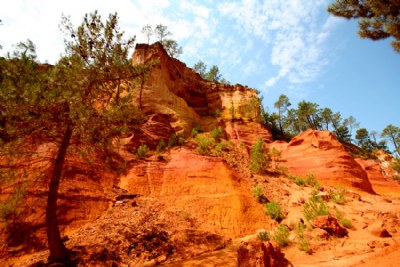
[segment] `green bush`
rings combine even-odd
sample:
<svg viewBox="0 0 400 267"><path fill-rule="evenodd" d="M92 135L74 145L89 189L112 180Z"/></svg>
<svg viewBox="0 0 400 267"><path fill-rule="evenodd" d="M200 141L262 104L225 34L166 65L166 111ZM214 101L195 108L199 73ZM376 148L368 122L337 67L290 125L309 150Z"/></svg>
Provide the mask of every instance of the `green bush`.
<svg viewBox="0 0 400 267"><path fill-rule="evenodd" d="M295 181L296 185L301 186L307 185L306 184L306 182L303 178L299 177L295 177L294 183Z"/></svg>
<svg viewBox="0 0 400 267"><path fill-rule="evenodd" d="M159 152L159 153L165 150L166 146L166 144L164 140L165 139L161 139L158 144L157 147L157 152Z"/></svg>
<svg viewBox="0 0 400 267"><path fill-rule="evenodd" d="M201 132L202 132L201 127L200 129L200 124L196 123L194 128L192 129L191 133L191 137L194 138Z"/></svg>
<svg viewBox="0 0 400 267"><path fill-rule="evenodd" d="M398 172L400 172L400 160L399 158L395 158L391 164L390 163L390 167L394 170Z"/></svg>
<svg viewBox="0 0 400 267"><path fill-rule="evenodd" d="M306 238L304 234L305 225L302 222L295 227L295 232L298 238L298 246L299 250L303 251L307 253L311 253L311 249L309 241Z"/></svg>
<svg viewBox="0 0 400 267"><path fill-rule="evenodd" d="M305 181L305 183L309 185L318 189L320 188L319 182L318 181L314 176L312 173L308 173L306 176Z"/></svg>
<svg viewBox="0 0 400 267"><path fill-rule="evenodd" d="M220 117L222 112L221 111L220 109L216 109L214 113L215 117Z"/></svg>
<svg viewBox="0 0 400 267"><path fill-rule="evenodd" d="M257 185L256 187L251 190L251 191L253 195L257 200L257 201L261 203L261 202L264 197L264 196L263 192L262 187L261 185Z"/></svg>
<svg viewBox="0 0 400 267"><path fill-rule="evenodd" d="M176 138L177 140L177 144L179 145L183 145L185 141L185 137L184 134L180 133L181 134L178 134Z"/></svg>
<svg viewBox="0 0 400 267"><path fill-rule="evenodd" d="M290 231L288 227L286 225L280 224L276 230L275 230L273 235L272 238L273 239L281 246L283 247L288 245L289 243L289 239Z"/></svg>
<svg viewBox="0 0 400 267"><path fill-rule="evenodd" d="M196 142L198 146L197 149L198 152L202 155L210 155L211 151L212 148L215 143L215 142L214 138L205 136L198 135L196 138Z"/></svg>
<svg viewBox="0 0 400 267"><path fill-rule="evenodd" d="M337 218L340 225L346 228L353 228L352 221L349 219L344 217L342 213L337 209L336 210L336 218Z"/></svg>
<svg viewBox="0 0 400 267"><path fill-rule="evenodd" d="M329 211L326 205L322 199L316 196L312 196L304 205L304 209L303 212L305 217L308 221L312 220L316 217L322 215L328 215Z"/></svg>
<svg viewBox="0 0 400 267"><path fill-rule="evenodd" d="M146 155L148 151L148 148L146 144L141 144L143 145L139 146L139 148L138 148L136 153L138 158L144 158Z"/></svg>
<svg viewBox="0 0 400 267"><path fill-rule="evenodd" d="M13 194L12 194L5 200L1 202L0 203L0 220L5 222L7 224L11 223L12 224L13 224L19 221L21 209L23 208L24 200L26 194L26 190L27 184L22 184L22 185L15 188Z"/></svg>
<svg viewBox="0 0 400 267"><path fill-rule="evenodd" d="M265 204L265 213L271 217L271 218L275 220L280 221L283 219L282 208L276 201L272 201L270 202Z"/></svg>
<svg viewBox="0 0 400 267"><path fill-rule="evenodd" d="M222 130L221 126L216 127L218 128L213 129L210 133L211 137L215 139L217 139L221 137L222 137Z"/></svg>
<svg viewBox="0 0 400 267"><path fill-rule="evenodd" d="M330 198L334 203L342 205L346 203L347 201L346 197L345 196L345 191L344 187L340 187L335 190L336 191L331 191L330 194Z"/></svg>
<svg viewBox="0 0 400 267"><path fill-rule="evenodd" d="M265 149L262 138L260 137L259 137L254 145L252 145L250 152L250 167L251 171L255 173L264 171L268 168L269 162L268 158L264 155Z"/></svg>
<svg viewBox="0 0 400 267"><path fill-rule="evenodd" d="M266 230L262 229L258 231L257 234L257 238L263 241L268 241L270 239L270 235Z"/></svg>
<svg viewBox="0 0 400 267"><path fill-rule="evenodd" d="M232 143L231 141L227 141L223 140L216 144L214 149L213 154L217 156L221 156L223 151L225 151L229 150L232 145Z"/></svg>
<svg viewBox="0 0 400 267"><path fill-rule="evenodd" d="M176 146L177 142L176 138L177 139L175 132L174 134L173 132L170 136L168 143L168 147L172 148L172 147Z"/></svg>

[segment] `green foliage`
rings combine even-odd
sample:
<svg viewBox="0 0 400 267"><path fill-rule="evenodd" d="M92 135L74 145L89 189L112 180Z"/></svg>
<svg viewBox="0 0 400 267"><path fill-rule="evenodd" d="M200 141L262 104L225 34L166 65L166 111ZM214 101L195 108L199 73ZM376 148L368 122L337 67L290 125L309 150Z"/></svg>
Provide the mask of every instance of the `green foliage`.
<svg viewBox="0 0 400 267"><path fill-rule="evenodd" d="M194 64L193 69L196 72L204 79L213 82L217 82L229 84L230 83L223 78L217 65L213 65L208 71L208 66L202 61L201 60Z"/></svg>
<svg viewBox="0 0 400 267"><path fill-rule="evenodd" d="M11 225L12 225L19 221L20 217L20 213L24 203L24 199L26 194L26 184L22 184L22 185L15 187L13 194L10 195L9 198L4 201L0 202L0 220L4 221L7 224L11 223Z"/></svg>
<svg viewBox="0 0 400 267"><path fill-rule="evenodd" d="M198 135L195 140L197 144L198 145L197 150L201 155L209 155L211 154L211 150L215 143L215 139L211 137L208 137L204 135Z"/></svg>
<svg viewBox="0 0 400 267"><path fill-rule="evenodd" d="M290 231L288 227L286 225L280 224L276 230L275 229L273 236L272 234L272 239L276 241L280 246L284 247L288 245L289 243L289 239Z"/></svg>
<svg viewBox="0 0 400 267"><path fill-rule="evenodd" d="M265 213L273 219L279 222L280 221L284 218L283 214L282 213L282 207L276 201L272 201L270 202L265 204Z"/></svg>
<svg viewBox="0 0 400 267"><path fill-rule="evenodd" d="M165 139L161 139L158 144L157 147L157 152L159 152L159 153L165 150L166 146L166 144L164 140Z"/></svg>
<svg viewBox="0 0 400 267"><path fill-rule="evenodd" d="M254 145L252 145L250 152L250 170L255 173L262 172L264 172L269 166L269 160L265 155L264 153L266 149L265 149L264 145L263 140L260 136Z"/></svg>
<svg viewBox="0 0 400 267"><path fill-rule="evenodd" d="M264 229L260 229L262 230L257 231L257 238L263 241L267 241L270 240L270 234Z"/></svg>
<svg viewBox="0 0 400 267"><path fill-rule="evenodd" d="M305 203L304 204L304 209L303 211L305 218L309 221L313 220L315 217L323 215L328 215L329 213L328 209L326 205L322 199L314 195Z"/></svg>
<svg viewBox="0 0 400 267"><path fill-rule="evenodd" d="M177 141L178 145L183 145L185 141L185 137L183 133L181 133L177 135Z"/></svg>
<svg viewBox="0 0 400 267"><path fill-rule="evenodd" d="M342 213L337 209L336 210L336 218L337 218L340 225L346 228L353 228L352 221L349 219L344 217Z"/></svg>
<svg viewBox="0 0 400 267"><path fill-rule="evenodd" d="M193 129L192 128L191 137L194 138L198 135L196 134L198 134L202 132L203 132L199 123L196 123Z"/></svg>
<svg viewBox="0 0 400 267"><path fill-rule="evenodd" d="M345 196L345 191L344 187L339 187L334 191L330 191L330 198L334 203L342 205L346 203L347 201L346 197Z"/></svg>
<svg viewBox="0 0 400 267"><path fill-rule="evenodd" d="M258 202L262 203L265 198L262 187L261 185L258 185L251 190L253 195L257 200Z"/></svg>
<svg viewBox="0 0 400 267"><path fill-rule="evenodd" d="M394 152L398 154L396 155L400 155L400 127L395 126L391 124L387 126L386 126L382 132L381 135L381 137L386 139L391 142L394 146L395 148Z"/></svg>
<svg viewBox="0 0 400 267"><path fill-rule="evenodd" d="M358 35L362 38L367 38L375 41L392 37L395 39L391 43L391 44L395 51L400 52L400 24L399 15L400 5L397 0L381 1L383 0L369 0L365 1L357 0L350 1L346 0L337 0L328 7L328 11L335 16L343 17L349 19L359 19L359 28Z"/></svg>
<svg viewBox="0 0 400 267"><path fill-rule="evenodd" d="M321 188L320 187L318 180L316 179L312 173L308 173L306 176L305 181L305 183L317 189Z"/></svg>
<svg viewBox="0 0 400 267"><path fill-rule="evenodd" d="M146 155L149 149L148 148L146 144L142 144L137 150L136 154L138 158L144 158Z"/></svg>
<svg viewBox="0 0 400 267"><path fill-rule="evenodd" d="M227 151L232 147L233 143L231 141L227 141L223 140L221 141L215 145L215 147L213 151L213 154L216 156L221 156L223 152L223 151Z"/></svg>
<svg viewBox="0 0 400 267"><path fill-rule="evenodd" d="M216 127L218 128L213 129L210 133L211 137L215 139L217 139L223 136L221 135L223 134L221 126Z"/></svg>
<svg viewBox="0 0 400 267"><path fill-rule="evenodd" d="M216 109L214 113L215 117L220 117L222 113L220 109Z"/></svg>
<svg viewBox="0 0 400 267"><path fill-rule="evenodd" d="M172 133L169 138L168 145L169 148L171 148L177 145L177 137L176 133Z"/></svg>
<svg viewBox="0 0 400 267"><path fill-rule="evenodd" d="M301 224L296 225L295 229L294 229L298 239L298 246L299 250L303 251L307 253L311 253L311 249L309 241L306 238L304 234L305 226L303 223L299 223Z"/></svg>

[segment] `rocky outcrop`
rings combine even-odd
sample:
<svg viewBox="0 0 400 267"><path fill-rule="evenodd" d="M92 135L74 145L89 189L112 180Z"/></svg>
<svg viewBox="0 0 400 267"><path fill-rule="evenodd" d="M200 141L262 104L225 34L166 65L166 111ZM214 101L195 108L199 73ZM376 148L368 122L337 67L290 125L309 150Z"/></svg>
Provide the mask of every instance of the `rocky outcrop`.
<svg viewBox="0 0 400 267"><path fill-rule="evenodd" d="M275 245L270 242L264 242L254 236L253 238L247 241L242 241L238 249L238 267L282 267L291 266L281 251L279 246Z"/></svg>
<svg viewBox="0 0 400 267"><path fill-rule="evenodd" d="M311 173L323 184L336 186L340 185L371 193L375 193L368 178L367 174L360 164L347 152L342 144L336 140L335 136L330 131L324 131L308 130L295 137L287 144L280 142L276 144L272 144L271 147L275 147L281 151L281 164L288 168L288 173L301 176Z"/></svg>
<svg viewBox="0 0 400 267"><path fill-rule="evenodd" d="M338 237L342 237L347 236L348 232L345 228L341 227L336 218L333 217L329 215L324 215L322 216L318 216L310 223L313 227L322 229L329 233L331 235L337 236Z"/></svg>
<svg viewBox="0 0 400 267"><path fill-rule="evenodd" d="M159 42L152 45L142 44L138 44L132 57L133 64L154 64L143 83L139 83L134 86L138 99L142 88L142 109L147 113L159 113L169 115L171 124L175 131L189 134L195 124L200 122L201 117L216 116L223 120L244 120L248 121L255 120L259 115L259 110L258 105L254 105L257 95L255 90L238 84L234 85L221 84L204 80L196 73L179 60L169 57L163 47Z"/></svg>

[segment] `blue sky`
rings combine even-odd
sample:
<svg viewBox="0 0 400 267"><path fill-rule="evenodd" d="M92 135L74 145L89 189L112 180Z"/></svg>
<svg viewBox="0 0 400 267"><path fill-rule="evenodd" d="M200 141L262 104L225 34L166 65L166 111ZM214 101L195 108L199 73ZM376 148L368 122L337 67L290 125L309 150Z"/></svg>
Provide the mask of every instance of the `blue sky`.
<svg viewBox="0 0 400 267"><path fill-rule="evenodd" d="M2 54L13 49L11 45L29 38L37 45L37 52L40 60L53 63L63 51L63 37L58 28L62 12L70 16L75 25L80 23L84 14L97 9L105 17L111 12L118 12L122 29L129 35L136 35L138 43L145 40L140 31L141 27L147 24L155 25L160 23L167 26L183 49L180 59L190 67L200 59L209 65L218 65L224 77L232 83L240 83L260 90L264 98L264 105L273 111L273 104L283 92L289 97L293 105L302 100L311 101L340 112L343 117L354 116L360 123L362 127L380 132L389 123L400 127L400 54L395 52L386 40L377 42L357 38L357 22L330 16L325 10L331 1L321 0L241 0L234 1L188 0L177 1L173 0L115 0L111 1L85 0L56 1L52 0L14 0L2 5L0 16L4 24L0 26L0 43L3 47Z"/></svg>

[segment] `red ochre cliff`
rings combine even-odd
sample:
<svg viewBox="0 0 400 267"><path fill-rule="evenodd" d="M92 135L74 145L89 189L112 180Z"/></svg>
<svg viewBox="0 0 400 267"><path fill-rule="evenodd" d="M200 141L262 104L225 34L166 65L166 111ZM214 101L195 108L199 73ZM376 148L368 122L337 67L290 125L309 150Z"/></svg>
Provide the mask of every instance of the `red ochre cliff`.
<svg viewBox="0 0 400 267"><path fill-rule="evenodd" d="M159 264L167 266L259 266L288 266L288 260L295 266L358 266L369 261L373 262L383 254L388 256L388 261L397 257L396 249L400 235L400 185L391 178L390 157L382 153L378 155L376 160L356 158L328 131L308 130L293 138L289 143L273 140L270 131L259 123L256 90L240 85L229 85L206 81L179 60L169 57L159 42L152 45L138 44L132 56L132 64L151 64L150 71L132 85L135 104L139 102L146 119L124 138L113 140L116 150L126 165L125 172L116 173L108 170L95 156L92 165L78 161L71 153L67 161L67 168L60 189L59 214L61 231L68 248L72 249L80 261L79 266L99 266L103 264L111 266L153 266ZM265 174L252 174L249 170L250 147L260 136L271 152L272 148L280 150L279 164L287 169L287 174L304 177L311 172L322 186L320 194L329 202L329 193L341 186L345 188L348 204L327 204L332 211L340 210L343 215L352 219L353 226L345 237L330 237L323 227L305 230L313 254L298 251L294 224L305 220L302 206L314 190L308 187L300 188L284 174L269 172ZM27 266L47 261L44 219L47 178L28 182L24 222L18 231L11 234L2 228L0 235L0 266ZM274 241L260 241L253 237L263 229L273 233L279 223L265 214L263 202L276 200L283 208L284 222L291 230L289 247L280 249ZM231 149L219 156L200 154L190 132L197 124L206 134L220 125L223 132L221 139L232 141ZM168 141L172 134L181 135L185 138L182 144L161 152L155 152L161 140ZM32 146L32 155L52 153L52 145L44 143ZM134 153L141 144L146 144L151 150L145 158L139 159ZM13 191L13 183L1 189L0 199L4 201ZM258 184L265 199L257 199L252 192ZM328 216L325 221L332 222L332 218ZM335 258L337 265L330 264Z"/></svg>

